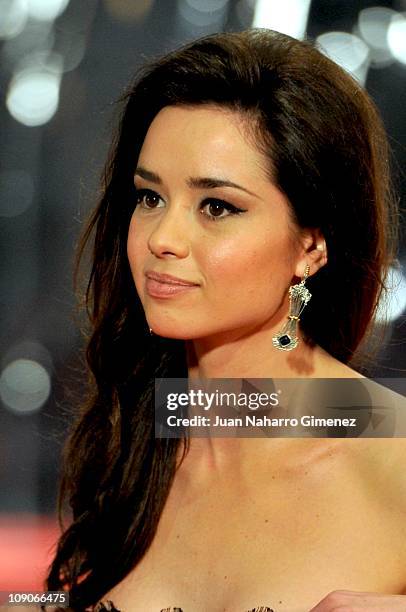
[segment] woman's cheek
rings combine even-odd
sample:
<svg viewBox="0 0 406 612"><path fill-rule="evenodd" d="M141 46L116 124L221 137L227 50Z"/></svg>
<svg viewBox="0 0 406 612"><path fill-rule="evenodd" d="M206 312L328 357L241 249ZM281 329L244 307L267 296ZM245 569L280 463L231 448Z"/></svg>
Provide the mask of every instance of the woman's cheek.
<svg viewBox="0 0 406 612"><path fill-rule="evenodd" d="M138 294L141 300L143 297L143 271L145 262L144 259L145 257L135 241L130 238L127 243L127 254L131 272L132 277Z"/></svg>

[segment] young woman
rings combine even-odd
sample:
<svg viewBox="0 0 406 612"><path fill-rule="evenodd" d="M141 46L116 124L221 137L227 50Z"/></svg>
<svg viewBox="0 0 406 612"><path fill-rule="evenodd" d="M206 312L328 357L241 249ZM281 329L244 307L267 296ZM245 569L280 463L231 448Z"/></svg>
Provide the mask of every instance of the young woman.
<svg viewBox="0 0 406 612"><path fill-rule="evenodd" d="M359 346L370 330L387 271L396 254L396 213L389 187L387 142L373 102L352 78L310 44L267 30L250 30L242 33L216 34L194 42L145 67L130 90L118 134L105 175L103 196L85 231L80 256L94 232L93 262L87 294L92 330L87 352L93 391L69 440L64 464L61 503L68 500L74 516L63 534L47 580L47 590L69 589L71 610L116 609L126 612L176 610L186 612L272 610L276 612L352 610L406 611L406 445L402 439L228 438L159 439L154 436L154 378L359 378ZM289 289L299 285L299 310Z"/></svg>

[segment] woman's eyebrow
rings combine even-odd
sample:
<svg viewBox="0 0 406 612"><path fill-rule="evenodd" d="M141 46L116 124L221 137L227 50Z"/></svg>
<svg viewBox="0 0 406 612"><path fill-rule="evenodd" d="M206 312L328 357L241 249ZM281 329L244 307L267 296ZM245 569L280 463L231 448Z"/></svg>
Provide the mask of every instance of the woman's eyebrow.
<svg viewBox="0 0 406 612"><path fill-rule="evenodd" d="M211 177L189 177L187 180L187 185L192 188L207 189L221 187L232 187L243 191L259 199L258 195L239 185L229 180ZM161 177L156 173L139 166L135 169L135 174L148 181L160 185L164 184Z"/></svg>

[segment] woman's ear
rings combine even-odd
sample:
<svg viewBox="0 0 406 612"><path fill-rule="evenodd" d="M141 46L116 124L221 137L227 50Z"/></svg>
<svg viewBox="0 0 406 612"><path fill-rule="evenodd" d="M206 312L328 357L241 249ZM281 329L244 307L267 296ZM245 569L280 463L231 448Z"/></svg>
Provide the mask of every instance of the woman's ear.
<svg viewBox="0 0 406 612"><path fill-rule="evenodd" d="M327 263L328 259L327 248L324 237L319 228L313 228L311 229L306 229L301 231L301 248L299 251L299 256L296 267L295 275L302 279L307 265L310 267L309 276L314 274Z"/></svg>

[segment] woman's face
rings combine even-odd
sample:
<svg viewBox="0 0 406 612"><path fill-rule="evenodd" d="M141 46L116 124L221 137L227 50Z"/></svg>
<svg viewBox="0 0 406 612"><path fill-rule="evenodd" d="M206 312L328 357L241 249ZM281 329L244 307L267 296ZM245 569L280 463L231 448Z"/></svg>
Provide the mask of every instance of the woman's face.
<svg viewBox="0 0 406 612"><path fill-rule="evenodd" d="M289 217L289 205L287 199L266 176L265 169L267 162L244 135L241 115L208 105L191 107L166 107L156 116L149 129L141 150L135 176L137 203L130 224L128 236L128 257L137 291L143 305L148 324L156 334L169 338L196 339L227 333L240 335L263 327L278 328L288 309L287 289L296 276L303 276L306 260L303 256L298 233ZM193 287L179 288L147 279L148 272L171 275L195 283Z"/></svg>

